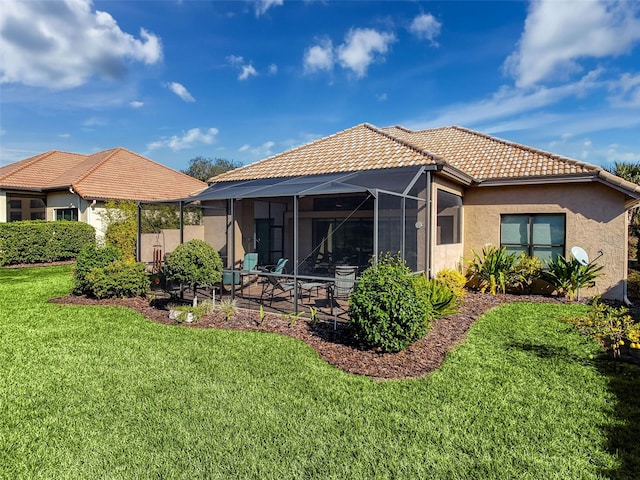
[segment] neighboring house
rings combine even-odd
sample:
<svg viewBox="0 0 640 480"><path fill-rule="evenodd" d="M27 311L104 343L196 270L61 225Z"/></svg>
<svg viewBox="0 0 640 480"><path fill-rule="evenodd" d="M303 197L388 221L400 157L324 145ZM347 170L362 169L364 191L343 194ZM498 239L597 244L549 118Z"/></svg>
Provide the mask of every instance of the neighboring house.
<svg viewBox="0 0 640 480"><path fill-rule="evenodd" d="M258 251L261 264L274 262L279 256L289 258L293 276L330 276L333 265L348 264L364 268L380 251L400 252L414 271L424 271L431 277L444 268L464 268L464 261L486 244L505 246L511 252L526 252L546 260L558 255L570 256L571 246L582 246L592 258L603 252L597 263L604 265L604 276L598 279L596 288L586 293L621 299L625 296L627 265L627 210L639 203L640 187L606 172L602 168L456 126L416 131L400 127L378 128L368 124L362 124L311 143L214 177L209 188L189 200L203 206L204 238L222 253L229 267L238 268L245 251Z"/></svg>
<svg viewBox="0 0 640 480"><path fill-rule="evenodd" d="M94 226L100 235L103 229L101 213L107 200L130 200L139 202L158 201L191 195L205 189L207 184L123 148L116 148L87 155L55 151L46 152L5 166L0 167L0 222L40 219L50 221L63 219L81 221Z"/></svg>

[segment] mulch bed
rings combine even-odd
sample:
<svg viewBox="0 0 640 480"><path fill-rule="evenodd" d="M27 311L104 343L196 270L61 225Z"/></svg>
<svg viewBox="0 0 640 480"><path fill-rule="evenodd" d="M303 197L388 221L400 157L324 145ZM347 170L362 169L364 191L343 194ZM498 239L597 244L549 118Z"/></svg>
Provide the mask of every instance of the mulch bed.
<svg viewBox="0 0 640 480"><path fill-rule="evenodd" d="M239 309L229 320L221 313L206 316L193 324L182 324L186 328L216 328L236 330L272 332L290 336L308 344L327 362L347 372L382 379L417 378L428 374L440 366L448 352L463 341L470 326L485 312L501 304L517 301L552 302L560 303L565 300L552 297L513 295L493 295L470 291L466 296L459 313L434 321L427 335L399 353L385 353L363 348L352 340L345 323L338 323L336 331L332 323L319 322L313 326L308 319L301 318L292 325L288 319L276 314L268 314L260 326L259 312ZM175 324L174 320L169 320L166 305L156 302L154 306L147 298L131 298L99 300L83 296L71 295L50 300L54 303L84 305L112 305L129 307L139 312L152 321L167 324Z"/></svg>

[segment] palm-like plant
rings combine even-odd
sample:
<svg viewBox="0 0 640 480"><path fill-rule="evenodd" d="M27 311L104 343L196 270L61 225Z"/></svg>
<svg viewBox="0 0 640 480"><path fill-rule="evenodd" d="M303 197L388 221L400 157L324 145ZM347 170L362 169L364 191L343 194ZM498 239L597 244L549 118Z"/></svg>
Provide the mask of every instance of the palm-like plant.
<svg viewBox="0 0 640 480"><path fill-rule="evenodd" d="M507 281L518 258L515 254L507 253L506 247L498 248L491 245L486 245L482 251L482 257L472 249L474 258L469 263L468 273L471 277L479 282L482 293L489 289L492 295L496 295L497 291L506 292Z"/></svg>
<svg viewBox="0 0 640 480"><path fill-rule="evenodd" d="M582 265L576 258L567 259L560 255L547 264L548 270L543 272L543 278L554 286L560 294L567 294L572 301L578 289L595 286L595 279L600 276L603 266L595 264Z"/></svg>
<svg viewBox="0 0 640 480"><path fill-rule="evenodd" d="M640 163L615 162L613 167L606 169L611 173L633 183L640 185ZM629 210L629 228L630 234L640 239L640 207L637 207ZM638 260L640 260L640 247L638 250Z"/></svg>

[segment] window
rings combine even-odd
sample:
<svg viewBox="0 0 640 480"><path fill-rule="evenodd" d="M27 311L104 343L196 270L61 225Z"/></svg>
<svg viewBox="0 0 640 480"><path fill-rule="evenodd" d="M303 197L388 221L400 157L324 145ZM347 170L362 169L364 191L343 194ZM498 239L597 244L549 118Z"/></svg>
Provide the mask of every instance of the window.
<svg viewBox="0 0 640 480"><path fill-rule="evenodd" d="M78 221L78 208L67 208L63 209L56 209L56 220L63 220Z"/></svg>
<svg viewBox="0 0 640 480"><path fill-rule="evenodd" d="M565 214L502 214L501 219L501 246L506 248L508 252L518 254L522 252L531 256L537 256L543 261L551 261L559 255L564 255L565 247Z"/></svg>
<svg viewBox="0 0 640 480"><path fill-rule="evenodd" d="M437 191L437 234L436 241L438 245L453 244L461 243L461 221L462 197L439 189Z"/></svg>

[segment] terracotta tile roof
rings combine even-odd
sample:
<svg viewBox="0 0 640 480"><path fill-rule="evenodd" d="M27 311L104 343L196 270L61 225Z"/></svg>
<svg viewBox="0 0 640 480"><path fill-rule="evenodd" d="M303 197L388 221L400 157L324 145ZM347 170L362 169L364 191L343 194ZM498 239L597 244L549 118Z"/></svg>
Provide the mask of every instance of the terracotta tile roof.
<svg viewBox="0 0 640 480"><path fill-rule="evenodd" d="M141 200L145 201L162 200L185 197L198 192L207 187L206 183L174 170L128 150L120 148L98 152L92 155L84 155L55 151L47 152L0 168L0 188L53 190L72 187L79 194L85 198Z"/></svg>
<svg viewBox="0 0 640 480"><path fill-rule="evenodd" d="M557 155L489 136L484 134L456 126L417 131L413 131L399 126L380 128L367 124L362 124L302 146L214 177L216 182L265 178L271 178L399 167L412 165L447 164L478 180L522 177L592 173L596 171L597 167Z"/></svg>
<svg viewBox="0 0 640 480"><path fill-rule="evenodd" d="M433 155L421 151L371 125L361 124L335 134L243 167L229 171L215 177L215 181L231 181L264 178L273 178L379 169L428 164L434 163L439 160Z"/></svg>
<svg viewBox="0 0 640 480"><path fill-rule="evenodd" d="M480 180L489 179L557 175L566 175L595 172L598 167L554 154L497 138L457 126L415 131L399 127L389 127L382 130L419 148L430 152L445 159L448 164Z"/></svg>

